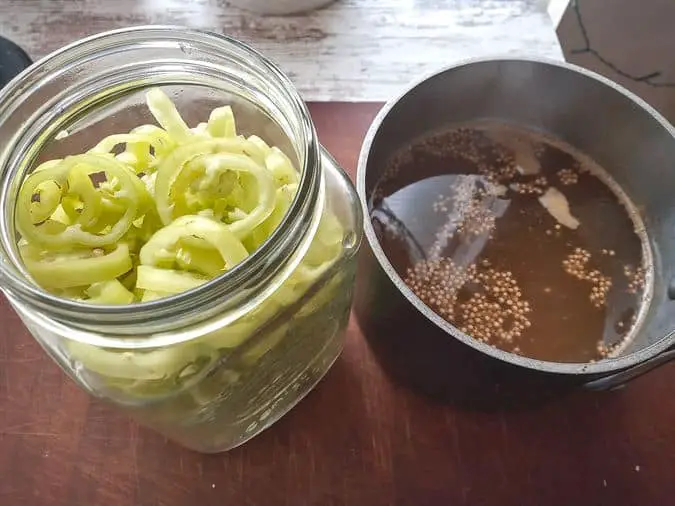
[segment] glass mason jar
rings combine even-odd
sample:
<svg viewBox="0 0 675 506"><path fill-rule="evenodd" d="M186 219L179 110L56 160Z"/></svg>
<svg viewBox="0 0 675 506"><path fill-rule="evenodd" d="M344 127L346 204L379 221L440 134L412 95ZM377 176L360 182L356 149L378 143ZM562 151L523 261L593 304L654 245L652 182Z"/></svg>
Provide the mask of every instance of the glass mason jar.
<svg viewBox="0 0 675 506"><path fill-rule="evenodd" d="M139 421L187 447L202 452L221 452L239 445L268 427L301 400L325 374L341 351L351 303L356 253L361 240L362 215L350 180L319 143L306 106L287 77L275 65L249 47L227 37L189 29L151 26L107 32L76 42L34 64L0 92L0 208L0 286L23 322L47 353L86 391L126 411ZM85 151L109 134L127 131L152 120L144 104L144 91L157 85L170 95L189 125L205 119L213 108L226 104L232 105L240 133L258 135L292 157L301 174L297 194L278 229L251 256L224 274L195 289L155 301L118 306L96 305L55 296L33 284L19 257L14 211L20 184L39 162ZM345 232L333 261L320 267L306 265L316 241L319 222L328 211L337 218Z"/></svg>

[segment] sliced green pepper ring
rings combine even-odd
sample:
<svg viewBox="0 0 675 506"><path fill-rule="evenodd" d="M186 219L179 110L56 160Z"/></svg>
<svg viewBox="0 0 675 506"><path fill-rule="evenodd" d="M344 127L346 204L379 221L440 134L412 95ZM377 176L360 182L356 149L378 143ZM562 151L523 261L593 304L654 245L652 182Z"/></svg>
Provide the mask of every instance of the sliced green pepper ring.
<svg viewBox="0 0 675 506"><path fill-rule="evenodd" d="M163 269L147 265L139 265L137 269L137 278L136 287L139 289L172 294L180 293L186 291L196 288L209 281L208 278L198 276L187 272L169 269Z"/></svg>
<svg viewBox="0 0 675 506"><path fill-rule="evenodd" d="M141 352L120 352L116 350L110 350L71 340L68 344L71 353L84 363L88 369L109 378L127 379L136 382L159 380L164 380L180 373L191 364L207 358L206 364L212 364L215 360L216 356L205 347L193 346L184 346Z"/></svg>
<svg viewBox="0 0 675 506"><path fill-rule="evenodd" d="M67 170L63 170L59 163L48 167L46 167L37 172L31 174L22 185L18 200L17 209L18 219L20 218L26 225L30 224L31 229L35 224L45 220L37 220L38 216L48 211L43 208L42 199L42 194L46 188L49 193L47 197L50 202L54 197L53 192L56 187L59 193L58 197L60 201L67 185ZM40 201L35 201L34 195L38 195ZM30 192L27 191L27 186L30 186Z"/></svg>
<svg viewBox="0 0 675 506"><path fill-rule="evenodd" d="M318 279L334 265L333 258L330 259L315 267L308 266L301 263L291 275L288 279L288 284L292 286L298 284L316 281Z"/></svg>
<svg viewBox="0 0 675 506"><path fill-rule="evenodd" d="M224 261L217 250L213 249L209 244L195 238L186 237L180 240L181 246L177 252L175 257L175 261L181 270L194 271L211 278L222 274L225 270L226 265Z"/></svg>
<svg viewBox="0 0 675 506"><path fill-rule="evenodd" d="M119 305L131 304L134 299L134 294L128 290L121 282L114 278L113 280L100 282L93 284L85 291L90 298L86 300L88 303Z"/></svg>
<svg viewBox="0 0 675 506"><path fill-rule="evenodd" d="M130 131L130 134L143 136L153 140L152 144L155 159L164 158L172 150L176 147L176 143L165 130L155 125L148 124L137 127Z"/></svg>
<svg viewBox="0 0 675 506"><path fill-rule="evenodd" d="M213 137L236 137L236 127L234 115L231 106L222 106L214 109L211 113L205 130Z"/></svg>
<svg viewBox="0 0 675 506"><path fill-rule="evenodd" d="M275 180L279 185L294 184L298 182L299 175L293 166L290 160L281 150L274 146L265 157L265 164L268 170L272 172Z"/></svg>
<svg viewBox="0 0 675 506"><path fill-rule="evenodd" d="M228 229L237 237L243 238L272 214L276 199L276 187L272 176L269 171L246 156L227 153L220 153L209 155L205 155L194 161L202 166L207 177L214 181L228 171L242 172L251 174L257 180L257 187L258 201L256 207L242 218L228 225Z"/></svg>
<svg viewBox="0 0 675 506"><path fill-rule="evenodd" d="M127 134L115 134L104 138L88 152L93 154L102 153L110 153L117 145L124 144L128 145L145 144L152 147L156 150L155 146L162 146L169 143L170 141L168 136L164 137L157 135L151 135L148 133L131 133ZM158 128L158 132L165 132Z"/></svg>
<svg viewBox="0 0 675 506"><path fill-rule="evenodd" d="M95 283L112 280L132 269L132 263L128 246L124 243L120 243L113 251L106 253L102 250L85 250L70 252L65 252L39 257L35 253L34 247L20 248L25 267L38 284L47 288L67 288L91 285Z"/></svg>
<svg viewBox="0 0 675 506"><path fill-rule="evenodd" d="M166 258L168 252L174 250L181 239L186 238L193 238L213 247L221 256L225 264L225 269L230 269L248 256L247 250L228 228L224 225L202 216L190 215L178 218L170 224L156 232L140 250L140 262L144 265L156 266L162 264L162 260ZM153 290L161 290L155 286Z"/></svg>
<svg viewBox="0 0 675 506"><path fill-rule="evenodd" d="M62 187L55 180L47 180L40 184L36 189L38 196L38 201L31 201L30 211L32 222L35 224L41 223L50 218L59 206L62 197L63 191Z"/></svg>
<svg viewBox="0 0 675 506"><path fill-rule="evenodd" d="M155 135L141 133L119 134L111 135L103 139L88 152L92 154L109 154L117 145L126 144L126 150L122 155L132 155L127 158L117 158L120 160L134 167L137 171L144 170L153 165L154 157L161 153L166 152L170 147L171 142L168 136L163 130L157 129L167 136ZM150 152L151 147L154 155Z"/></svg>
<svg viewBox="0 0 675 506"><path fill-rule="evenodd" d="M102 198L101 203L101 212L96 223L96 232L98 232L118 221L120 217L124 214L124 209L117 201L107 198Z"/></svg>
<svg viewBox="0 0 675 506"><path fill-rule="evenodd" d="M259 137L254 135L250 135L246 140L246 145L244 152L252 158L258 163L265 166L265 161L266 157L270 154L271 150L270 146L263 140Z"/></svg>
<svg viewBox="0 0 675 506"><path fill-rule="evenodd" d="M100 172L98 169L84 164L75 164L70 170L67 178L68 184L67 195L78 196L82 203L82 208L80 213L67 213L74 223L80 224L84 229L94 225L97 221L102 211L102 199L101 195L90 178L90 174Z"/></svg>
<svg viewBox="0 0 675 506"><path fill-rule="evenodd" d="M146 97L147 106L159 124L168 132L169 136L180 142L184 142L190 138L193 134L177 110L175 105L163 91L158 88L153 88L147 92Z"/></svg>
<svg viewBox="0 0 675 506"><path fill-rule="evenodd" d="M131 226L133 221L152 200L143 184L128 167L113 158L91 154L83 154L66 158L56 166L32 173L23 183L18 198L16 211L17 215L17 227L22 236L31 241L52 249L68 249L78 246L82 246L95 248L112 245L119 240ZM31 215L31 204L39 186L51 179L62 188L66 187L70 173L76 166L85 166L88 173L105 172L108 177L117 179L121 189L115 193L115 198L125 207L125 212L116 223L112 224L107 232L100 235L83 230L81 223L76 223L54 233L51 233L40 225L34 224Z"/></svg>
<svg viewBox="0 0 675 506"><path fill-rule="evenodd" d="M54 168L54 167L59 165L62 161L62 159L53 159L55 160L50 160L43 163L36 167L33 171L34 173L37 172L48 169Z"/></svg>
<svg viewBox="0 0 675 506"><path fill-rule="evenodd" d="M275 201L275 206L270 216L253 230L245 242L245 245L251 250L256 249L262 245L278 226L281 222L287 211L290 207L293 199L297 190L297 185L284 185L276 190Z"/></svg>
<svg viewBox="0 0 675 506"><path fill-rule="evenodd" d="M174 204L171 197L177 178L190 162L201 155L213 154L222 151L240 154L244 153L244 140L237 138L223 138L196 142L177 147L159 165L155 182L155 199L157 210L163 224L168 225L174 220Z"/></svg>

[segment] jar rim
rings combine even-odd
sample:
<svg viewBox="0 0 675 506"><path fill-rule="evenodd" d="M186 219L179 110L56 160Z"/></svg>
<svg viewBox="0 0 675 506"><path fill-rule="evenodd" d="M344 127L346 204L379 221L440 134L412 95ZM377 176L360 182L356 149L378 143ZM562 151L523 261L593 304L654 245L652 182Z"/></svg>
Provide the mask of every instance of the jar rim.
<svg viewBox="0 0 675 506"><path fill-rule="evenodd" d="M148 25L107 31L78 40L38 60L15 78L0 93L0 126L12 113L12 108L37 86L49 71L57 72L62 64L77 62L115 45L160 41L180 44L185 41L220 51L235 51L246 57L248 63L259 66L265 78L282 90L288 107L301 131L302 145L297 145L293 140L302 167L298 191L282 222L267 240L244 261L223 274L194 289L154 301L116 306L96 305L54 296L0 262L0 278L2 289L15 301L20 301L52 318L56 323L76 327L84 337L92 330L109 334L132 334L139 324L152 326L159 334L172 327L183 313L199 307L202 321L217 311L236 310L229 319L234 320L253 306L255 301L266 296L265 282L275 277L288 275L295 265L287 265L308 242L302 239L317 226L316 211L323 203L323 183L320 160L320 148L307 106L288 77L270 60L247 44L222 34L172 25ZM9 156L27 127L22 126L0 153L0 209L7 210ZM13 236L12 227L5 211L0 222L1 256ZM128 341L125 337L111 337L105 341ZM93 336L82 341L100 340ZM230 308L222 308L229 302Z"/></svg>

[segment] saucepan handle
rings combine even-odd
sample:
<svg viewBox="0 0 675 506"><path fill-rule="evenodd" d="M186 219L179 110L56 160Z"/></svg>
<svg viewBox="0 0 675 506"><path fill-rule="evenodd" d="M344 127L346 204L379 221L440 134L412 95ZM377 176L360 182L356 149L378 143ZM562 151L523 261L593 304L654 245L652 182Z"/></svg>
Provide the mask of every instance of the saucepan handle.
<svg viewBox="0 0 675 506"><path fill-rule="evenodd" d="M670 361L675 359L675 348L671 348L665 352L648 360L623 371L585 383L584 388L589 390L600 391L612 390L620 388L630 381Z"/></svg>

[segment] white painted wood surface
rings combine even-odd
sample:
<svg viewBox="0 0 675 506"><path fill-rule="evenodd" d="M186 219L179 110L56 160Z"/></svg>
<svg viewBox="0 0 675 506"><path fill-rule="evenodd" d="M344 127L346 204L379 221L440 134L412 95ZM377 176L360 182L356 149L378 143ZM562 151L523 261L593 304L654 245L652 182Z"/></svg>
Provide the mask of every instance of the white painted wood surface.
<svg viewBox="0 0 675 506"><path fill-rule="evenodd" d="M274 60L289 74L307 101L383 101L398 93L406 84L424 72L470 57L500 54L531 54L561 59L562 55L552 23L547 13L548 0L340 0L326 8L304 16L280 17L259 17L230 6L223 0L0 0L0 33L23 46L34 59L79 38L108 29L143 24L178 24L221 32L246 41Z"/></svg>

